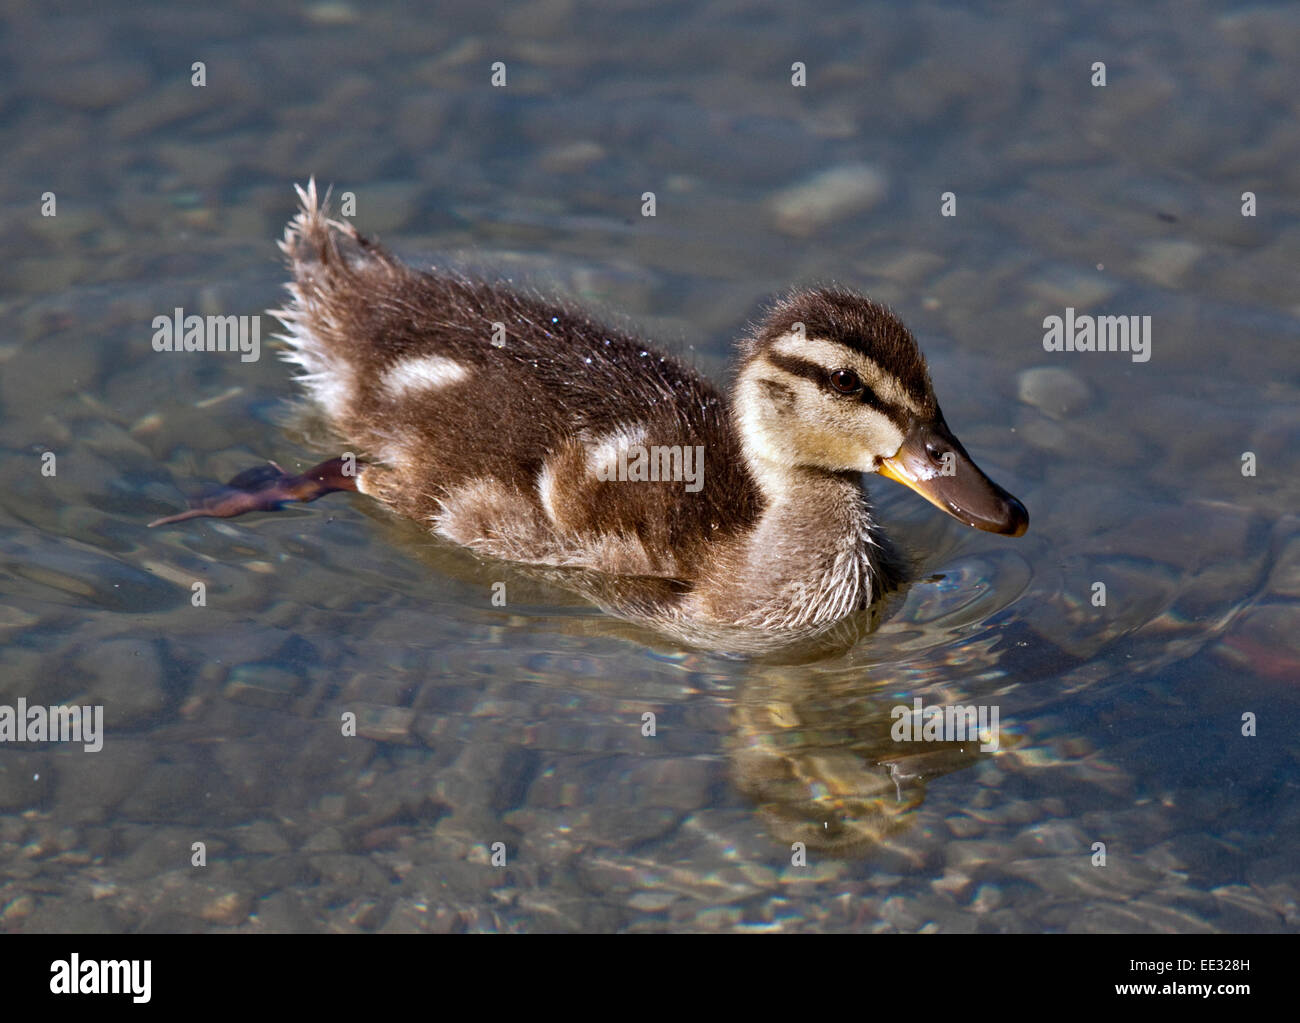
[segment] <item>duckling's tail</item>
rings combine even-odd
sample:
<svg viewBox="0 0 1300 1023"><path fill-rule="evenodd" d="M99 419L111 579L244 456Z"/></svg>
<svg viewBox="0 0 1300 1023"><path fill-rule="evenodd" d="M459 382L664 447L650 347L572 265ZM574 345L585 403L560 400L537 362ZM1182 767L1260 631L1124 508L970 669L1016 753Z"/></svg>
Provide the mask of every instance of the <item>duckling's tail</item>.
<svg viewBox="0 0 1300 1023"><path fill-rule="evenodd" d="M278 243L296 277L308 266L344 269L358 267L358 256L392 266L399 265L383 249L360 234L350 223L329 218L329 204L332 186L321 199L313 176L305 188L295 183L294 188L300 203L299 210L286 227L283 239ZM357 252L345 259L342 249L354 245ZM345 243L341 249L340 239Z"/></svg>
<svg viewBox="0 0 1300 1023"><path fill-rule="evenodd" d="M361 235L350 223L329 218L329 193L319 199L314 176L304 188L295 184L301 207L287 226L280 245L293 278L286 286L291 300L282 308L270 311L284 326L284 332L275 336L287 346L280 356L300 369L298 379L310 397L335 421L346 420L353 412L360 379L365 376L373 359L374 313L390 295L399 294L409 271L378 245Z"/></svg>

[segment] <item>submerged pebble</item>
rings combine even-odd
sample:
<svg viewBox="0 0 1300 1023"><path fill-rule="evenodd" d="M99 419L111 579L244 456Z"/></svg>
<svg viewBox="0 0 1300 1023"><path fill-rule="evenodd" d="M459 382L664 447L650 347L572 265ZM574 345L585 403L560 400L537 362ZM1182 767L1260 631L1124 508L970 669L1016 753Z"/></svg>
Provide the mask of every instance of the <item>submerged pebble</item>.
<svg viewBox="0 0 1300 1023"><path fill-rule="evenodd" d="M1018 378L1018 394L1021 401L1056 419L1062 419L1081 412L1088 406L1091 395L1088 385L1076 374L1069 370L1057 367L1038 367L1022 371Z"/></svg>
<svg viewBox="0 0 1300 1023"><path fill-rule="evenodd" d="M777 229L783 233L796 236L809 236L824 226L871 209L884 197L888 188L888 178L879 168L864 163L833 167L819 172L810 178L773 195L767 204Z"/></svg>

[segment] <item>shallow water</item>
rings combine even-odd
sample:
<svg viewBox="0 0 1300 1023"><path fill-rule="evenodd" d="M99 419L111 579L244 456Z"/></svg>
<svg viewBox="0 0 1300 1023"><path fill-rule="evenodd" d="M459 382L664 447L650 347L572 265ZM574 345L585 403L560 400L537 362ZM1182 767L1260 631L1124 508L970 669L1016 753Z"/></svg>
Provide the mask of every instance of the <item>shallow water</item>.
<svg viewBox="0 0 1300 1023"><path fill-rule="evenodd" d="M139 5L108 15L19 10L4 31L5 236L0 347L0 704L103 704L107 731L100 753L62 744L0 745L0 927L10 930L970 930L1280 931L1300 926L1300 788L1297 769L1300 569L1300 304L1300 127L1294 90L1300 19L1296 8L1163 3L1074 14L1027 4L833 5L814 19L777 4L701 3L594 12L567 0L541 0L500 13L307 4L276 14ZM441 254L501 269L619 313L722 380L732 340L770 297L799 282L839 280L889 303L921 338L948 422L981 466L1031 509L1031 531L1019 541L969 531L883 479L869 485L891 534L921 559L923 580L885 606L879 630L831 656L745 660L676 647L552 589L438 544L358 498L341 495L276 515L145 530L199 484L271 459L306 466L320 455L286 420L291 375L264 346L261 359L152 351L152 317L186 312L254 314L278 304L283 276L273 242L294 207L290 185L311 175L357 195L356 224L417 261ZM1152 318L1151 356L1043 351L1043 319L1069 308ZM892 708L935 703L998 707L1000 749L892 741ZM341 712L358 714L360 737L339 738ZM508 86L488 85L492 60L507 62ZM190 61L207 61L207 86L189 85ZM952 190L959 215L939 217L939 194ZM1107 62L1107 87L1089 85L1093 60ZM807 88L789 85L794 60L808 64ZM643 191L657 192L657 217L640 216ZM1242 192L1257 193L1258 216L1241 217ZM57 217L39 216L44 191L57 194ZM507 582L508 606L491 605L494 581ZM207 867L191 867L192 843L206 843Z"/></svg>

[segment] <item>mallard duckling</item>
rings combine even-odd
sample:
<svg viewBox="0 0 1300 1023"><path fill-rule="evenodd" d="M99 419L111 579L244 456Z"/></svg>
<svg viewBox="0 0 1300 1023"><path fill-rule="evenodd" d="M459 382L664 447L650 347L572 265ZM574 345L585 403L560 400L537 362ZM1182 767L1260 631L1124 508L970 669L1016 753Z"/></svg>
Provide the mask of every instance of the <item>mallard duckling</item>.
<svg viewBox="0 0 1300 1023"><path fill-rule="evenodd" d="M274 313L286 326L284 357L300 369L299 381L342 440L362 455L353 475L345 458L332 459L297 477L272 467L245 473L189 511L152 524L205 515L227 517L341 490L359 491L479 554L535 566L582 570L629 582L612 609L677 634L697 636L738 628L802 638L867 607L902 578L901 563L882 536L860 484L861 473L878 473L899 481L969 526L1018 537L1028 526L1024 505L981 473L945 424L922 356L910 331L885 308L849 291L831 288L796 291L775 305L745 341L730 400L694 370L567 304L442 270L414 271L345 223L329 220L311 181L281 243L292 274L291 303Z"/></svg>

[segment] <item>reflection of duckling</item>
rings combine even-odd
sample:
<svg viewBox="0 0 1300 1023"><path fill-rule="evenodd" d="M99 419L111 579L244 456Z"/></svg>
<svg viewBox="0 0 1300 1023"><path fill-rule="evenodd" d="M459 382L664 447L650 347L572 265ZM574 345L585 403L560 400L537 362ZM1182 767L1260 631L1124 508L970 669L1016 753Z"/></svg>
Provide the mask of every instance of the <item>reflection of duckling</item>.
<svg viewBox="0 0 1300 1023"><path fill-rule="evenodd" d="M190 511L154 524L205 515L225 517L346 489L360 491L478 553L536 566L583 569L627 582L607 606L680 635L737 627L793 638L822 630L869 604L900 579L901 568L884 543L859 484L860 473L877 472L902 482L970 526L1011 535L1024 533L1028 516L1021 504L982 474L944 423L921 355L909 331L883 307L844 290L797 291L774 307L747 342L730 402L696 373L623 332L602 326L579 309L447 272L411 270L345 224L328 220L312 182L282 244L293 274L292 302L279 314L301 382L343 440L365 453L354 477L337 458L296 477L271 469L243 475ZM697 488L680 477L693 453L703 460ZM636 485L631 464L658 471Z"/></svg>
<svg viewBox="0 0 1300 1023"><path fill-rule="evenodd" d="M809 850L842 858L864 855L907 828L925 799L928 781L973 765L989 755L970 742L898 742L893 734L892 701L871 694L857 671L847 677L772 667L758 669L735 699L729 743L730 774L737 788L754 802L772 837L783 845L802 841Z"/></svg>

